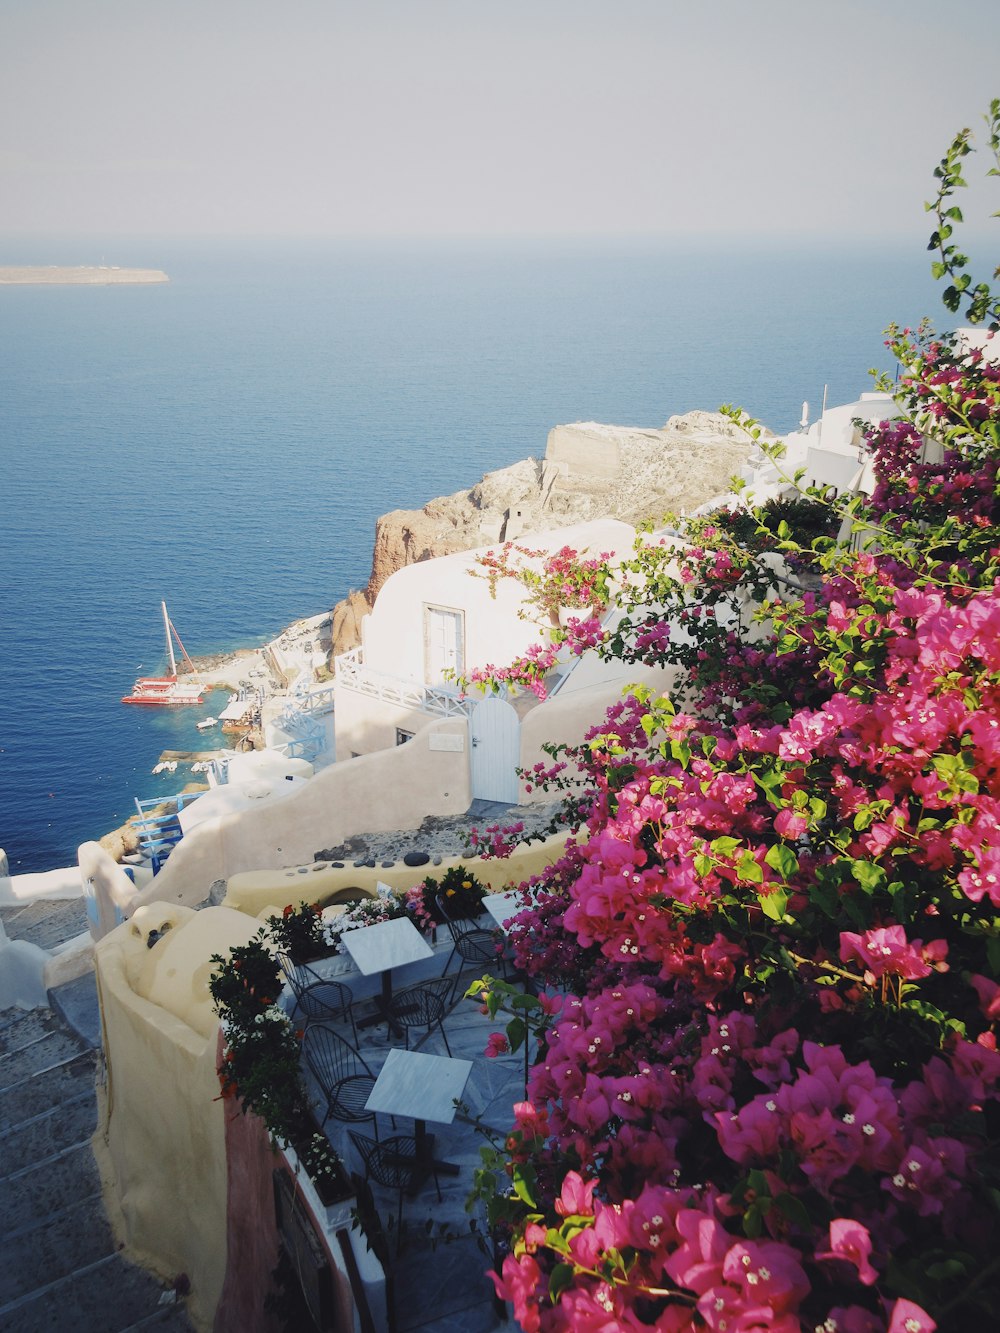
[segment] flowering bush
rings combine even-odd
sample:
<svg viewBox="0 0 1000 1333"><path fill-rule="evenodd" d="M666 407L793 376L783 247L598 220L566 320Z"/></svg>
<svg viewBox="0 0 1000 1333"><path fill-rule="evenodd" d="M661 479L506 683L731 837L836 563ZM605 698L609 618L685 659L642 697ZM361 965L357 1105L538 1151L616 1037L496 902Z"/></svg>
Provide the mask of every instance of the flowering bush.
<svg viewBox="0 0 1000 1333"><path fill-rule="evenodd" d="M321 953L327 947L321 905L302 903L298 905L287 904L281 914L268 917L266 921L267 932L276 949L288 954L292 962L297 963L307 961Z"/></svg>
<svg viewBox="0 0 1000 1333"><path fill-rule="evenodd" d="M497 694L503 689L520 688L532 692L542 702L547 696L546 676L567 654L572 657L582 656L584 652L603 643L607 635L598 617L593 616L585 621L570 616L566 625L551 630L548 642L529 645L522 656L517 657L507 666L499 667L491 664L484 667L471 669L465 677L453 677L464 691L471 685Z"/></svg>
<svg viewBox="0 0 1000 1333"><path fill-rule="evenodd" d="M534 693L539 700L547 698L546 675L568 656L578 656L605 641L606 635L600 620L611 599L612 581L611 552L588 559L568 545L551 554L506 542L499 554L490 551L476 560L485 573L472 570L473 576L487 578L493 598L500 578L511 578L527 589L526 604L540 611L548 633L545 640L529 646L524 653L505 666L492 664L471 670L465 677L446 672L447 678L455 680L463 691L472 686L497 693L505 689L523 689ZM562 610L579 610L586 615L569 617L563 626L561 615ZM518 614L525 619L532 618L522 607Z"/></svg>
<svg viewBox="0 0 1000 1333"><path fill-rule="evenodd" d="M474 854L481 854L498 859L504 859L510 856L520 841L520 836L524 831L524 821L516 821L508 825L495 824L485 825L481 831L475 827L471 828L466 837L467 849Z"/></svg>
<svg viewBox="0 0 1000 1333"><path fill-rule="evenodd" d="M912 1333L989 1327L1000 1304L1000 1265L994 1245L1000 1207L1000 671L1000 557L996 464L1000 442L1000 376L995 363L925 329L891 335L904 369L898 400L910 420L867 428L878 489L846 507L862 549L811 546L822 584L806 589L794 579L795 541L778 525L779 551L751 550L702 522L685 550L646 540L628 571L625 620L602 651L644 662L674 661L686 669L684 706L639 690L612 711L575 755L588 786L573 806L585 820L562 861L533 885L539 900L512 932L519 964L537 983L567 987L561 1008L546 1025L507 1143L479 1175L478 1187L510 1241L496 1285L524 1329L800 1330ZM1000 150L1000 102L991 107L991 148ZM997 312L977 288L972 293L986 316ZM945 159L940 178L945 191L956 173Z"/></svg>
<svg viewBox="0 0 1000 1333"><path fill-rule="evenodd" d="M491 551L477 558L477 563L486 573L473 575L488 579L491 595L495 598L497 584L502 577L518 581L527 591L526 602L542 613L548 625L559 627L561 610L586 610L597 616L608 606L611 595L610 551L588 559L567 544L552 554L506 542L498 554ZM521 557L517 564L512 562L514 556ZM528 618L528 613L521 611L522 618Z"/></svg>
<svg viewBox="0 0 1000 1333"><path fill-rule="evenodd" d="M238 1097L243 1111L260 1115L273 1138L294 1145L304 1168L317 1183L329 1182L338 1172L341 1160L324 1135L316 1132L299 1061L299 1038L288 1017L276 1002L282 990L281 969L267 946L265 929L246 945L232 948L228 959L216 954L211 959L214 969L209 985L221 1025L225 1045L219 1072L223 1098Z"/></svg>
<svg viewBox="0 0 1000 1333"><path fill-rule="evenodd" d="M428 882L424 881L406 890L403 900L406 911L419 931L425 934L432 933L442 922L434 897L434 889L428 887ZM430 880L430 885L434 885L436 881Z"/></svg>
<svg viewBox="0 0 1000 1333"><path fill-rule="evenodd" d="M380 886L374 898L368 897L350 905L341 913L324 923L324 933L328 946L342 952L342 936L345 932L391 920L408 914L406 904L400 896L384 886Z"/></svg>
<svg viewBox="0 0 1000 1333"><path fill-rule="evenodd" d="M444 872L440 882L430 876L425 879L425 893L431 901L440 898L449 916L458 919L474 919L482 913L482 900L487 890L471 871L463 865L456 865Z"/></svg>

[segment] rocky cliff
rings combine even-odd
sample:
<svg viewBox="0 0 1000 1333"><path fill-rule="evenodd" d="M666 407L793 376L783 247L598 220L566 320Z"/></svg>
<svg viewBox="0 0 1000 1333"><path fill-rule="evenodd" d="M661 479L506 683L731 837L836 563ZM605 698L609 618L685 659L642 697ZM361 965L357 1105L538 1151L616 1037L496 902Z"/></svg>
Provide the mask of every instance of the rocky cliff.
<svg viewBox="0 0 1000 1333"><path fill-rule="evenodd" d="M527 459L484 476L472 489L429 501L422 509L393 511L377 519L372 568L366 590L352 592L333 609L333 656L360 643L360 625L386 579L401 567L437 556L516 539L526 531L564 526L606 515L635 524L646 519L658 520L666 511L690 511L729 488L729 479L739 471L749 452L749 441L732 423L717 413L694 411L670 418L662 430L583 423L555 427L549 434L544 460Z"/></svg>

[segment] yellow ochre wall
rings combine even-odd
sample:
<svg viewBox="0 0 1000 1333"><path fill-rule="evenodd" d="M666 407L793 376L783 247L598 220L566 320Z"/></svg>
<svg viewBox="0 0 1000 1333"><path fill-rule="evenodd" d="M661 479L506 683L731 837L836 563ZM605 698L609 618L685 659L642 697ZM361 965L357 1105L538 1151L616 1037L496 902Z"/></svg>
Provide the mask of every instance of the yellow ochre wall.
<svg viewBox="0 0 1000 1333"><path fill-rule="evenodd" d="M439 881L448 868L462 864L472 871L477 879L495 892L510 884L516 884L539 872L560 858L569 833L564 831L543 841L516 849L509 858L482 860L471 856L446 858L437 866L430 863L412 868L398 860L391 867L357 868L352 865L336 868L328 863L318 862L306 867L246 872L232 876L228 881L224 905L254 916L271 907L279 908L304 902L326 904L336 894L356 887L373 894L378 881L401 893L430 876Z"/></svg>
<svg viewBox="0 0 1000 1333"><path fill-rule="evenodd" d="M110 1220L127 1257L170 1281L183 1272L191 1279L188 1314L198 1330L210 1330L226 1274L226 1166L223 1111L216 1068L218 1022L208 990L212 956L249 941L258 924L239 912L213 907L197 913L179 906L158 904L140 910L96 945L95 956L107 1078L99 1097L99 1124L93 1140ZM166 928L164 935L147 948L149 933Z"/></svg>

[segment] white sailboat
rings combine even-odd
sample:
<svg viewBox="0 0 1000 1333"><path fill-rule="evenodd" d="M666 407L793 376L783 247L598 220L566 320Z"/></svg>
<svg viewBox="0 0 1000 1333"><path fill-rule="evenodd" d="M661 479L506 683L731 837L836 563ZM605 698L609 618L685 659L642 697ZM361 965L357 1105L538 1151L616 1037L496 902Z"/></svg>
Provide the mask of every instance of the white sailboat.
<svg viewBox="0 0 1000 1333"><path fill-rule="evenodd" d="M202 703L205 690L168 614L165 602L161 602L167 649L170 665L170 675L138 678L134 684L132 693L122 698L122 703L152 706L175 706ZM177 666L174 650L174 638L190 670L183 680L178 679Z"/></svg>

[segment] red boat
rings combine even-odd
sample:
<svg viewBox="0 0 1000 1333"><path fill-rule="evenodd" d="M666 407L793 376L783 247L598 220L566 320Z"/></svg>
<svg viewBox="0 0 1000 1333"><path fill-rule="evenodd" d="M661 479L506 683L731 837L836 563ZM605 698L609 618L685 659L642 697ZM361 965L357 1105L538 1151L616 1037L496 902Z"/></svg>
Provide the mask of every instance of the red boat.
<svg viewBox="0 0 1000 1333"><path fill-rule="evenodd" d="M141 677L136 680L131 694L121 698L123 703L150 706L176 706L202 703L205 689L199 680L194 667L168 615L165 602L161 602L171 673L163 676ZM176 661L173 644L175 638L190 671L183 680L178 678Z"/></svg>

